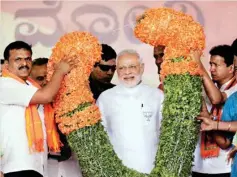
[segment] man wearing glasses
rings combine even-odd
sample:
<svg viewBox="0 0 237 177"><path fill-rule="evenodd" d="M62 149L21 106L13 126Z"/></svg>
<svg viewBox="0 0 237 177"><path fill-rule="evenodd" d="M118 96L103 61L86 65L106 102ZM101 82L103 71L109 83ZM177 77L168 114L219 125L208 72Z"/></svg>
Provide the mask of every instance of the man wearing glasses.
<svg viewBox="0 0 237 177"><path fill-rule="evenodd" d="M106 44L102 44L102 60L98 63L96 63L92 72L89 79L90 83L90 87L93 94L94 99L97 99L102 92L115 86L115 85L111 83L114 73L116 69L116 59L117 55L114 49L110 46Z"/></svg>

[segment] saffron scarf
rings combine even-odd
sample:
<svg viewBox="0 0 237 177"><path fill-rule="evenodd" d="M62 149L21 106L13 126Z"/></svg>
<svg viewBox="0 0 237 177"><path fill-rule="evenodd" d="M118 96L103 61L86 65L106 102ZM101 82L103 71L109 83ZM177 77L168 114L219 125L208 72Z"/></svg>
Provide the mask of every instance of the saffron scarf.
<svg viewBox="0 0 237 177"><path fill-rule="evenodd" d="M209 132L202 132L201 135L201 156L204 160L205 158L218 157L219 155L220 149L218 145L216 143L208 133ZM218 121L221 121L222 111L223 104L218 104L220 105L213 105L211 111L212 115L216 117ZM237 84L235 77L233 77L230 81L226 88L223 90L227 90L229 89L235 85Z"/></svg>
<svg viewBox="0 0 237 177"><path fill-rule="evenodd" d="M37 109L37 105L33 104L31 104L26 108L25 112L26 132L28 140L28 145L31 153L32 152L43 152L44 150L44 136L42 127L42 123ZM60 146L62 145L60 141L55 122L54 117L54 111L51 105L52 104L44 104L44 115L46 130L47 140L47 144L50 151L56 152L60 152ZM2 72L2 77L8 77L16 80L23 84L26 84L26 82L12 73L10 72L6 69L5 68ZM41 88L35 81L28 77L27 81L37 88Z"/></svg>

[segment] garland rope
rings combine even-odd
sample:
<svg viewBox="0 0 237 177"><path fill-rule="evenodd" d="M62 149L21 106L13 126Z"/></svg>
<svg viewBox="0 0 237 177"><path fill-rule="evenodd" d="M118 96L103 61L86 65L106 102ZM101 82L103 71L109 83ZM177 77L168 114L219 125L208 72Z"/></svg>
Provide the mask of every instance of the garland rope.
<svg viewBox="0 0 237 177"><path fill-rule="evenodd" d="M89 83L88 79L95 63L101 60L101 46L96 38L87 32L74 32L66 34L59 39L54 48L48 64L48 80L50 80L54 71L54 65L61 61L65 56L68 57L76 56L78 62L75 68L65 77L54 103L55 115L60 131L67 135L68 142L77 156L84 177L188 177L191 172L191 166L193 158L193 154L197 140L199 126L195 118L200 111L201 101L201 78L198 76L201 74L196 62L189 56L190 50L204 50L205 38L202 26L194 21L192 17L181 12L166 8L159 8L157 9L149 9L139 18L134 31L135 36L143 42L155 46L162 45L166 46L164 56L165 60L162 65L161 77L165 78L164 83L165 95L162 124L161 129L160 140L156 157L155 166L150 175L140 173L124 166L114 151L108 136L101 123L101 116L98 108L96 105L89 87Z"/></svg>

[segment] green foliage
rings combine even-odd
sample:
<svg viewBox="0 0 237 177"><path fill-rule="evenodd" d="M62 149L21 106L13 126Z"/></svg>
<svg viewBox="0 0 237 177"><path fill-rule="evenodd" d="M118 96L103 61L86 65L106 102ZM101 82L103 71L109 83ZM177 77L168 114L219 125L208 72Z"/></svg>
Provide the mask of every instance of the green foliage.
<svg viewBox="0 0 237 177"><path fill-rule="evenodd" d="M80 105L75 109L74 110L62 115L62 116L73 117L71 116L77 112L82 111L87 107L91 105L93 103L87 102L84 103Z"/></svg>
<svg viewBox="0 0 237 177"><path fill-rule="evenodd" d="M184 57L178 57L170 60L173 62L182 62L184 59Z"/></svg>
<svg viewBox="0 0 237 177"><path fill-rule="evenodd" d="M108 136L101 123L99 121L97 124L77 130L69 134L67 137L69 144L74 152L76 153L79 160L79 163L82 171L83 177L146 177L149 175L142 174L135 171L124 166L121 161L117 156L113 149Z"/></svg>
<svg viewBox="0 0 237 177"><path fill-rule="evenodd" d="M191 167L193 159L193 155L198 137L199 125L196 120L196 116L200 113L201 101L201 88L202 82L200 77L196 76L191 76L188 74L183 75L170 75L166 78L164 83L165 91L165 98L163 108L163 116L159 146L156 158L155 167L150 175L142 174L135 171L124 166L114 151L107 134L100 122L89 127L85 127L78 130L74 131L67 136L68 141L72 149L77 155L81 169L82 169L83 177L189 177L191 171ZM86 103L81 105L67 116L73 115L75 111L81 111L92 104L90 103Z"/></svg>
<svg viewBox="0 0 237 177"><path fill-rule="evenodd" d="M156 159L156 165L152 172L152 175L155 176L166 177L188 177L190 176L193 158L193 155L197 141L199 132L199 125L195 117L200 113L201 103L202 82L200 77L196 76L192 76L188 74L183 75L170 75L166 78L164 83L165 93L165 98L163 108L163 118L162 122L160 139Z"/></svg>

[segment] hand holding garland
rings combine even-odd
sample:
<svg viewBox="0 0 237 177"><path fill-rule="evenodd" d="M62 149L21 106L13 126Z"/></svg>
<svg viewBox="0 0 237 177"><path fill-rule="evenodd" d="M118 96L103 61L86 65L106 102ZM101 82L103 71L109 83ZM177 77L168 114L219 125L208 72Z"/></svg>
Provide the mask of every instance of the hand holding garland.
<svg viewBox="0 0 237 177"><path fill-rule="evenodd" d="M202 74L203 84L208 97L210 99L211 103L215 105L216 104L224 103L227 98L227 96L225 92L220 92L220 91L216 86L210 77L208 73L203 65L201 61L202 52L200 51L191 51L190 55L197 63L199 67L202 72Z"/></svg>
<svg viewBox="0 0 237 177"><path fill-rule="evenodd" d="M197 119L202 121L201 126L201 131L207 131L216 130L221 131L236 132L237 130L237 121L229 122L216 121L212 120L212 116L210 116L208 117L203 115L203 113L201 113L197 118Z"/></svg>
<svg viewBox="0 0 237 177"><path fill-rule="evenodd" d="M40 89L35 93L30 102L32 104L43 104L47 103L52 102L59 89L61 85L61 83L65 75L68 73L75 67L76 61L74 56L66 58L65 57L57 64L55 66L55 71L51 79L46 86L41 89Z"/></svg>
<svg viewBox="0 0 237 177"><path fill-rule="evenodd" d="M201 131L210 131L215 130L212 132L212 136L217 144L221 149L225 149L229 148L231 144L231 140L227 138L226 138L225 134L226 130L228 132L236 132L237 130L237 121L229 122L215 121L213 120L213 116L211 115L208 116L207 114L202 112L197 118L197 119L202 121L201 126Z"/></svg>

